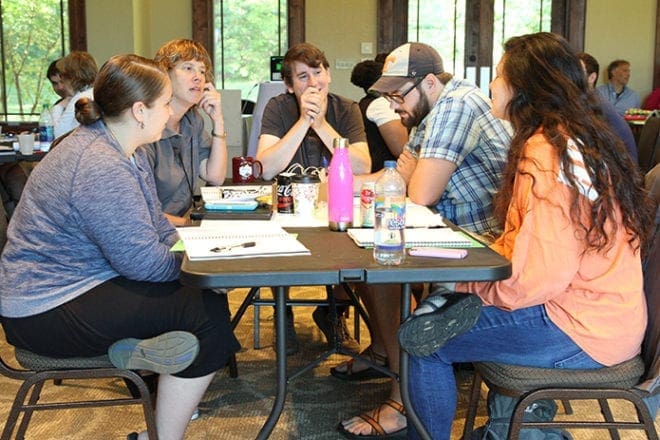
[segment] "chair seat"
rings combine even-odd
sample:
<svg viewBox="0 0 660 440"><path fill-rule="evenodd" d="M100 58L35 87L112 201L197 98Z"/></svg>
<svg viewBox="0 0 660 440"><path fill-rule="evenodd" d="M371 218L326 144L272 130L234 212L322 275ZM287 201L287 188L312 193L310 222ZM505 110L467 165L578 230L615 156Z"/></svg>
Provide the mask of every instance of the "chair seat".
<svg viewBox="0 0 660 440"><path fill-rule="evenodd" d="M59 370L64 369L80 369L103 368L114 368L107 355L85 358L78 357L72 358L55 358L39 355L27 350L15 348L15 356L19 364L24 368L35 371Z"/></svg>
<svg viewBox="0 0 660 440"><path fill-rule="evenodd" d="M475 367L481 374L486 382L500 388L517 391L521 394L538 388L553 387L568 388L572 387L587 388L612 388L627 389L638 383L644 372L644 362L640 355L629 360L613 366L596 369L580 370L539 368L491 362L485 362L475 363Z"/></svg>

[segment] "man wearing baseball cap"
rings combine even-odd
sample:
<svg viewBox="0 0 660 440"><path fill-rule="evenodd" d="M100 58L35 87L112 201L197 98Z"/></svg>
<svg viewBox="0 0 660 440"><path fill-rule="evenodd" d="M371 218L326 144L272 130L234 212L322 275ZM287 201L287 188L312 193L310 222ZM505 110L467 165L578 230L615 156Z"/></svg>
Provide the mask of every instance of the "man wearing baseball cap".
<svg viewBox="0 0 660 440"><path fill-rule="evenodd" d="M492 198L499 186L511 137L509 124L494 117L490 111L490 100L472 83L455 77L444 71L441 57L433 47L420 43L407 43L392 51L385 61L382 75L369 91L389 99L391 108L401 117L402 123L411 130L408 142L398 160L397 169L407 183L408 196L415 203L433 207L450 221L472 232L489 236L497 234L501 227L494 218ZM373 285L359 290L369 313L372 326L372 350L377 353L386 353L390 369L398 374L398 355L397 326L391 323L398 322L400 298L400 285ZM390 397L377 409L341 422L337 428L345 437L354 438L375 435L385 438L404 434L406 429L405 414L397 381L393 379ZM356 363L352 367L354 374L367 365Z"/></svg>

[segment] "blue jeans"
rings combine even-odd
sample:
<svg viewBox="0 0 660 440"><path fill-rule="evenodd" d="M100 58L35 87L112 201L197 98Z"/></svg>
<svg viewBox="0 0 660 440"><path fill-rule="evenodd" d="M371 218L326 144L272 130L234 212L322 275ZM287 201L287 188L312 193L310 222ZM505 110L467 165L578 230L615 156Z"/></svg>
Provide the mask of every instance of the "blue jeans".
<svg viewBox="0 0 660 440"><path fill-rule="evenodd" d="M546 368L589 369L603 367L581 349L549 319L543 306L534 306L510 312L493 307L484 307L478 321L471 330L449 341L435 353L427 357L422 358L410 356L409 391L414 408L433 440L450 440L451 427L456 408L457 390L452 364L459 362L490 361ZM419 438L412 425L409 423L409 438Z"/></svg>

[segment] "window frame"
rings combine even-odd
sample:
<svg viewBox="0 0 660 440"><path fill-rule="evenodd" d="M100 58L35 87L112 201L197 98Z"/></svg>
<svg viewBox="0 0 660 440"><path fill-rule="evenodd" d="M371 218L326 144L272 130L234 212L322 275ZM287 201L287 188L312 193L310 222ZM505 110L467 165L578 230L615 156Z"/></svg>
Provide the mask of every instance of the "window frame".
<svg viewBox="0 0 660 440"><path fill-rule="evenodd" d="M192 0L192 24L193 32L192 39L203 45L211 55L215 51L213 21L213 0ZM287 0L288 47L305 41L305 0Z"/></svg>

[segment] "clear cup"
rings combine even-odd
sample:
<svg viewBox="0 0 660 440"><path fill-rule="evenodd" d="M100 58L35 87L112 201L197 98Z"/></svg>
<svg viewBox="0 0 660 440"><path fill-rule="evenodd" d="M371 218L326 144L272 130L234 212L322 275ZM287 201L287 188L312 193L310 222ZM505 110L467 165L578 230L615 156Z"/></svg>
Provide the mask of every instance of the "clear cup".
<svg viewBox="0 0 660 440"><path fill-rule="evenodd" d="M294 210L295 214L302 217L313 217L317 206L320 181L319 177L315 175L297 175L292 178L292 191Z"/></svg>
<svg viewBox="0 0 660 440"><path fill-rule="evenodd" d="M19 134L18 136L19 150L22 155L32 155L34 152L35 136L31 133L27 134Z"/></svg>

